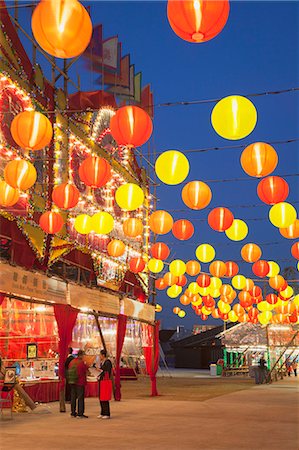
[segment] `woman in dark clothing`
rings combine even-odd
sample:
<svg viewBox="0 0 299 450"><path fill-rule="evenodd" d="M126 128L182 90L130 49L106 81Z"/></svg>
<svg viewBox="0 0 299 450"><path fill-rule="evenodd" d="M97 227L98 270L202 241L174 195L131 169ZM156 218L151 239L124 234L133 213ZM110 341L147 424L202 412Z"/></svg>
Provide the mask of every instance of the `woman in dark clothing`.
<svg viewBox="0 0 299 450"><path fill-rule="evenodd" d="M111 379L112 369L112 365L111 361L107 358L107 353L105 350L101 350L100 355L100 360L101 364L100 365L99 386L99 391L100 389L100 381L107 377L107 372L109 376L109 379ZM110 417L110 405L109 401L100 401L101 408L101 412L98 418L107 419L111 418Z"/></svg>

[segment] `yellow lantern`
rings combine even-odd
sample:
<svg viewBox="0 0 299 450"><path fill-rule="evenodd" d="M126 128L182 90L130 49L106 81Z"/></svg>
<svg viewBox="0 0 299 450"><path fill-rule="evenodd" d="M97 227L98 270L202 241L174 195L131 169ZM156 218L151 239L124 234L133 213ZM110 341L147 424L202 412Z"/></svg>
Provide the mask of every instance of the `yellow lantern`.
<svg viewBox="0 0 299 450"><path fill-rule="evenodd" d="M155 165L155 170L158 177L163 183L170 185L176 185L181 183L185 180L188 175L189 171L189 164L188 160L184 154L176 150L170 150L161 154L157 159Z"/></svg>
<svg viewBox="0 0 299 450"><path fill-rule="evenodd" d="M270 321L272 317L272 312L270 311L264 311L259 314L258 313L258 318L259 322L263 325L267 325Z"/></svg>
<svg viewBox="0 0 299 450"><path fill-rule="evenodd" d="M210 286L209 284L210 291L216 290L220 290L221 286L222 286L222 282L220 278L216 277L211 277L210 282Z"/></svg>
<svg viewBox="0 0 299 450"><path fill-rule="evenodd" d="M158 273L162 271L164 267L164 262L158 259L152 258L148 261L148 269L153 273Z"/></svg>
<svg viewBox="0 0 299 450"><path fill-rule="evenodd" d="M248 227L246 223L242 220L238 219L234 219L233 223L232 223L231 227L226 230L225 231L226 236L230 239L234 241L240 241L245 239L248 233Z"/></svg>
<svg viewBox="0 0 299 450"><path fill-rule="evenodd" d="M92 219L91 227L92 225L92 230L97 234L108 234L113 230L114 226L114 220L111 214L108 213L104 211L102 211L93 215L91 221Z"/></svg>
<svg viewBox="0 0 299 450"><path fill-rule="evenodd" d="M294 293L294 291L292 287L288 285L286 289L282 291L279 292L280 296L287 300L288 299L292 297Z"/></svg>
<svg viewBox="0 0 299 450"><path fill-rule="evenodd" d="M191 282L188 286L188 291L189 291L193 294L198 294L200 292L200 288L198 284L195 282Z"/></svg>
<svg viewBox="0 0 299 450"><path fill-rule="evenodd" d="M235 289L242 290L246 285L246 277L242 275L237 275L232 278L232 284Z"/></svg>
<svg viewBox="0 0 299 450"><path fill-rule="evenodd" d="M74 223L74 227L77 232L81 234L88 234L91 232L92 228L92 218L86 214L82 214L77 216Z"/></svg>
<svg viewBox="0 0 299 450"><path fill-rule="evenodd" d="M19 190L12 187L4 181L0 181L0 205L5 207L9 207L14 205L18 202L19 198Z"/></svg>
<svg viewBox="0 0 299 450"><path fill-rule="evenodd" d="M297 213L295 208L290 204L286 202L281 202L272 206L269 212L269 217L270 221L275 227L280 228L286 228L293 224L295 221L297 217Z"/></svg>
<svg viewBox="0 0 299 450"><path fill-rule="evenodd" d="M299 307L299 294L298 294L294 296L293 300L293 304L297 307Z"/></svg>
<svg viewBox="0 0 299 450"><path fill-rule="evenodd" d="M211 297L216 298L220 297L221 293L220 295L220 290L218 289L210 289L210 293Z"/></svg>
<svg viewBox="0 0 299 450"><path fill-rule="evenodd" d="M162 310L163 309L161 305L160 304L156 304L155 307L155 312L160 313Z"/></svg>
<svg viewBox="0 0 299 450"><path fill-rule="evenodd" d="M173 285L167 289L167 295L171 298L175 298L179 296L182 292L182 287L177 285Z"/></svg>
<svg viewBox="0 0 299 450"><path fill-rule="evenodd" d="M255 128L257 121L257 112L253 103L248 99L244 97L236 95L232 95L224 98L217 103L214 107L211 116L212 125L215 131L222 137L226 139L235 140L241 139L249 135Z"/></svg>
<svg viewBox="0 0 299 450"><path fill-rule="evenodd" d="M234 312L236 311L233 310L229 311L228 315L228 319L232 322L237 322L238 320L238 315Z"/></svg>
<svg viewBox="0 0 299 450"><path fill-rule="evenodd" d="M267 311L272 311L270 310L274 309L275 305L273 305L269 303L266 301L262 301L257 304L257 309L262 312Z"/></svg>
<svg viewBox="0 0 299 450"><path fill-rule="evenodd" d="M219 300L217 303L218 309L219 309L221 313L226 314L228 314L231 310L231 306L227 303L223 302L225 301Z"/></svg>
<svg viewBox="0 0 299 450"><path fill-rule="evenodd" d="M128 183L121 186L116 190L115 199L119 207L127 211L132 211L137 209L141 207L144 201L144 195L143 190L136 184L132 183Z"/></svg>
<svg viewBox="0 0 299 450"><path fill-rule="evenodd" d="M268 266L269 264L270 269L267 275L267 277L271 278L279 274L280 270L280 266L276 262L272 261L268 261Z"/></svg>
<svg viewBox="0 0 299 450"><path fill-rule="evenodd" d="M184 310L180 310L178 313L178 317L183 318L186 316L186 312Z"/></svg>
<svg viewBox="0 0 299 450"><path fill-rule="evenodd" d="M196 250L196 256L199 261L205 263L211 262L215 257L215 249L209 244L202 244L198 246Z"/></svg>
<svg viewBox="0 0 299 450"><path fill-rule="evenodd" d="M212 312L212 310L208 309L204 306L203 306L201 311L203 315L204 314L207 315L207 316L211 314Z"/></svg>
<svg viewBox="0 0 299 450"><path fill-rule="evenodd" d="M182 275L186 272L186 266L184 262L180 260L174 260L170 263L169 267L169 271L175 276L179 276L178 277Z"/></svg>
<svg viewBox="0 0 299 450"><path fill-rule="evenodd" d="M198 293L202 296L206 296L210 294L210 286L206 287L199 287L199 289Z"/></svg>
<svg viewBox="0 0 299 450"><path fill-rule="evenodd" d="M200 306L202 303L203 302L201 297L199 296L197 297L196 295L195 298L191 300L191 304L195 306Z"/></svg>

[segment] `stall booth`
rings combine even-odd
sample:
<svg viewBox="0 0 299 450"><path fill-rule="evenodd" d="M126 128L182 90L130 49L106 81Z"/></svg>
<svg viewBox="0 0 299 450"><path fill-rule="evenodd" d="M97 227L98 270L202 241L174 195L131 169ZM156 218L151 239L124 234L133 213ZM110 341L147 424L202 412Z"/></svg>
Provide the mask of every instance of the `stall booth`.
<svg viewBox="0 0 299 450"><path fill-rule="evenodd" d="M298 360L299 354L299 329L298 325L286 324L270 324L266 326L250 323L242 323L222 332L219 336L224 347L224 375L237 375L242 374L253 377L255 368L257 367L261 358L265 359L267 366L269 372L274 375L285 372L285 363L289 360L291 361Z"/></svg>

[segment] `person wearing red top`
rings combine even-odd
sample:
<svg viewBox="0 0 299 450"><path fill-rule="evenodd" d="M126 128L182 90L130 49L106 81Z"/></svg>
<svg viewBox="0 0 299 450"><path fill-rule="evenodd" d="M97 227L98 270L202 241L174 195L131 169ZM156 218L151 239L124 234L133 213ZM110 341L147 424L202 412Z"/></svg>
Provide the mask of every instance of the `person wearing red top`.
<svg viewBox="0 0 299 450"><path fill-rule="evenodd" d="M85 386L87 383L87 376L88 368L83 360L84 352L83 350L79 350L77 357L71 361L69 365L69 370L76 365L77 371L77 379L75 383L71 385L71 416L79 418L89 418L84 414L85 408L84 400L85 390ZM77 401L78 399L78 411L76 413Z"/></svg>

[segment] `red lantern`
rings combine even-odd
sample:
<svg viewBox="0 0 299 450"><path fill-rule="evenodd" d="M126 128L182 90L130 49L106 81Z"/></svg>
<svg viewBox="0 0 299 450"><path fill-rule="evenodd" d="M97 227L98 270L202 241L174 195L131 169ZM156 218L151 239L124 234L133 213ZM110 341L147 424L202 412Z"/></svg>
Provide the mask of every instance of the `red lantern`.
<svg viewBox="0 0 299 450"><path fill-rule="evenodd" d="M151 118L146 111L136 106L124 106L117 110L117 111L110 121L110 126L111 134L118 144L128 147L137 147L143 145L151 136L153 127Z"/></svg>
<svg viewBox="0 0 299 450"><path fill-rule="evenodd" d="M221 32L227 21L229 14L229 4L228 0L219 0L215 1L211 0L168 0L167 10L167 14L170 25L174 32L180 37L188 42L199 43L212 39Z"/></svg>
<svg viewBox="0 0 299 450"><path fill-rule="evenodd" d="M258 317L259 312L257 308L251 308L248 312L248 316L250 320L256 320Z"/></svg>
<svg viewBox="0 0 299 450"><path fill-rule="evenodd" d="M151 254L152 257L161 260L163 260L167 259L170 253L169 247L164 243L160 242L158 242L153 245L150 250Z"/></svg>
<svg viewBox="0 0 299 450"><path fill-rule="evenodd" d="M195 276L199 274L201 269L200 263L199 262L194 260L191 260L186 263L186 273L190 276Z"/></svg>
<svg viewBox="0 0 299 450"><path fill-rule="evenodd" d="M183 219L179 220L174 223L172 228L172 232L175 237L180 240L187 240L191 238L193 236L194 232L194 228L191 222L187 220Z"/></svg>
<svg viewBox="0 0 299 450"><path fill-rule="evenodd" d="M130 260L129 265L130 271L134 273L138 273L143 271L145 267L145 262L142 257L135 257Z"/></svg>
<svg viewBox="0 0 299 450"><path fill-rule="evenodd" d="M218 260L214 261L210 264L209 269L210 273L215 277L216 277L220 278L225 276L226 272L226 266L224 262L222 261L216 261Z"/></svg>
<svg viewBox="0 0 299 450"><path fill-rule="evenodd" d="M44 231L49 234L55 234L60 232L64 224L64 221L60 213L56 212L49 211L44 213L40 216L39 223L39 224L43 231Z"/></svg>
<svg viewBox="0 0 299 450"><path fill-rule="evenodd" d="M155 285L156 289L161 290L165 289L167 286L163 278L159 278L155 280Z"/></svg>
<svg viewBox="0 0 299 450"><path fill-rule="evenodd" d="M266 276L269 272L270 271L270 267L267 261L263 260L258 260L253 264L252 269L253 273L257 276L262 278Z"/></svg>
<svg viewBox="0 0 299 450"><path fill-rule="evenodd" d="M278 299L277 295L273 294L275 293L271 293L266 296L266 301L270 304L275 305L273 304L277 303Z"/></svg>
<svg viewBox="0 0 299 450"><path fill-rule="evenodd" d="M261 201L267 204L272 205L280 202L284 202L287 198L289 193L289 187L287 182L283 178L276 176L269 176L262 179L259 183L257 189L257 193Z"/></svg>
<svg viewBox="0 0 299 450"><path fill-rule="evenodd" d="M202 275L199 275L196 281L199 286L203 288L208 287L210 284L210 279L209 275L205 274L200 274Z"/></svg>
<svg viewBox="0 0 299 450"><path fill-rule="evenodd" d="M69 209L75 207L78 203L80 194L78 189L73 184L67 183L62 183L61 185L57 186L53 189L52 195L52 199L55 204L60 208L65 209Z"/></svg>
<svg viewBox="0 0 299 450"><path fill-rule="evenodd" d="M239 266L234 262L233 261L229 261L225 263L226 267L226 276L230 278L233 277L238 274L239 270Z"/></svg>
<svg viewBox="0 0 299 450"><path fill-rule="evenodd" d="M79 168L79 176L82 182L91 187L96 188L103 187L111 178L111 167L109 163L103 158L96 156L90 156L84 160L81 164Z"/></svg>
<svg viewBox="0 0 299 450"><path fill-rule="evenodd" d="M201 318L204 322L205 321L208 319L208 316L204 314L201 314Z"/></svg>
<svg viewBox="0 0 299 450"><path fill-rule="evenodd" d="M249 292L250 295L255 299L262 295L262 289L258 286L253 286L253 287Z"/></svg>
<svg viewBox="0 0 299 450"><path fill-rule="evenodd" d="M224 207L219 207L214 209L209 213L208 218L208 223L211 228L216 231L221 232L222 232L228 229L232 224L234 220L234 217L230 210Z"/></svg>
<svg viewBox="0 0 299 450"><path fill-rule="evenodd" d="M187 279L185 275L181 275L178 277L178 281L176 283L177 287L178 286L184 287L187 283Z"/></svg>
<svg viewBox="0 0 299 450"><path fill-rule="evenodd" d="M295 243L294 243L291 248L291 251L292 255L294 258L299 260L299 241Z"/></svg>
<svg viewBox="0 0 299 450"><path fill-rule="evenodd" d="M205 296L204 297L203 295L202 300L204 304L207 309L213 309L215 306L215 300L209 295Z"/></svg>

